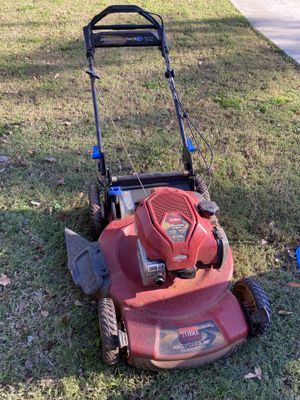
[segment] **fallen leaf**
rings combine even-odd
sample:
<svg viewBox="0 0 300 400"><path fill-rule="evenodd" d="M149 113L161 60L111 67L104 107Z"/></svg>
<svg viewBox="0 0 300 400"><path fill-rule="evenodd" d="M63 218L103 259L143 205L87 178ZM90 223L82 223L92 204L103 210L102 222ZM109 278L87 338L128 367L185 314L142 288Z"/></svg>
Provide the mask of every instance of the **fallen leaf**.
<svg viewBox="0 0 300 400"><path fill-rule="evenodd" d="M82 304L79 300L75 300L74 302L74 306L75 305L79 307L83 307L83 302Z"/></svg>
<svg viewBox="0 0 300 400"><path fill-rule="evenodd" d="M262 239L261 242L262 245L264 245L268 244L268 241L264 239Z"/></svg>
<svg viewBox="0 0 300 400"><path fill-rule="evenodd" d="M3 94L10 95L16 95L20 92L18 91L9 91L11 92L6 92Z"/></svg>
<svg viewBox="0 0 300 400"><path fill-rule="evenodd" d="M289 257L293 258L291 259L296 259L295 252L293 249L289 249L288 252Z"/></svg>
<svg viewBox="0 0 300 400"><path fill-rule="evenodd" d="M30 345L32 343L34 339L33 336L27 336L27 341Z"/></svg>
<svg viewBox="0 0 300 400"><path fill-rule="evenodd" d="M227 118L232 118L232 116L230 112L226 111L225 113L224 111L224 116Z"/></svg>
<svg viewBox="0 0 300 400"><path fill-rule="evenodd" d="M260 367L256 367L255 369L255 373L257 377L261 382L262 379L262 371Z"/></svg>
<svg viewBox="0 0 300 400"><path fill-rule="evenodd" d="M249 373L244 376L245 379L251 379L256 378L256 374L254 373L249 372Z"/></svg>
<svg viewBox="0 0 300 400"><path fill-rule="evenodd" d="M63 121L62 120L61 125L67 126L70 126L71 125L71 121L67 120Z"/></svg>
<svg viewBox="0 0 300 400"><path fill-rule="evenodd" d="M256 378L260 380L261 382L262 378L262 371L260 367L256 367L254 373L250 372L244 376L244 379L252 379Z"/></svg>
<svg viewBox="0 0 300 400"><path fill-rule="evenodd" d="M292 315L293 313L293 312L285 310L279 310L278 313L280 315Z"/></svg>
<svg viewBox="0 0 300 400"><path fill-rule="evenodd" d="M56 158L54 157L52 157L48 156L50 157L45 157L44 156L43 161L50 162L51 163L56 162Z"/></svg>
<svg viewBox="0 0 300 400"><path fill-rule="evenodd" d="M82 368L81 367L79 368L77 373L79 378L82 379L84 378L84 373Z"/></svg>
<svg viewBox="0 0 300 400"><path fill-rule="evenodd" d="M1 273L0 281L0 285L4 286L4 287L11 283L10 279L6 276L8 275L2 274Z"/></svg>
<svg viewBox="0 0 300 400"><path fill-rule="evenodd" d="M289 287L296 288L300 287L300 283L296 282L290 282L287 284Z"/></svg>
<svg viewBox="0 0 300 400"><path fill-rule="evenodd" d="M44 310L42 310L41 313L42 317L47 318L49 316L49 312Z"/></svg>
<svg viewBox="0 0 300 400"><path fill-rule="evenodd" d="M33 367L33 363L32 360L28 359L25 361L25 366L26 370L31 371Z"/></svg>
<svg viewBox="0 0 300 400"><path fill-rule="evenodd" d="M203 64L205 60L203 57L202 59L198 59L198 65L200 68L202 64Z"/></svg>
<svg viewBox="0 0 300 400"><path fill-rule="evenodd" d="M33 206L40 207L41 203L36 201L30 201L30 202Z"/></svg>
<svg viewBox="0 0 300 400"><path fill-rule="evenodd" d="M60 186L65 185L64 178L60 179L56 181L56 186Z"/></svg>
<svg viewBox="0 0 300 400"><path fill-rule="evenodd" d="M5 163L9 162L11 158L12 157L4 156L0 156L0 162Z"/></svg>

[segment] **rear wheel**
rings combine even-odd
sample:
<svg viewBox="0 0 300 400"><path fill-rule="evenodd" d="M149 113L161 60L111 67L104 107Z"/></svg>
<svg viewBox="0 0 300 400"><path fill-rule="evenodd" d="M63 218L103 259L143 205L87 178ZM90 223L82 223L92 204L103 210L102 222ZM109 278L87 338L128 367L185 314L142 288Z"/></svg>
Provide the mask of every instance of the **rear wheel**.
<svg viewBox="0 0 300 400"><path fill-rule="evenodd" d="M207 185L206 184L204 180L201 176L197 175L196 175L195 179L195 183L196 191L202 195L206 200L210 201L210 196Z"/></svg>
<svg viewBox="0 0 300 400"><path fill-rule="evenodd" d="M99 190L97 186L95 185L90 185L89 190L89 204L90 224L90 228L93 239L98 239L101 233L104 228L104 209L100 202L99 194Z"/></svg>
<svg viewBox="0 0 300 400"><path fill-rule="evenodd" d="M100 332L101 342L101 348L102 358L105 364L109 365L113 365L117 363L119 359L119 350L118 331L118 327L115 309L112 299L107 297L108 298L103 298L98 301L98 311Z"/></svg>
<svg viewBox="0 0 300 400"><path fill-rule="evenodd" d="M235 283L232 291L239 301L244 312L246 316L249 327L249 334L252 336L259 336L263 335L267 332L269 328L271 323L270 319L271 313L271 308L268 296L262 286L254 280L249 278L243 278Z"/></svg>

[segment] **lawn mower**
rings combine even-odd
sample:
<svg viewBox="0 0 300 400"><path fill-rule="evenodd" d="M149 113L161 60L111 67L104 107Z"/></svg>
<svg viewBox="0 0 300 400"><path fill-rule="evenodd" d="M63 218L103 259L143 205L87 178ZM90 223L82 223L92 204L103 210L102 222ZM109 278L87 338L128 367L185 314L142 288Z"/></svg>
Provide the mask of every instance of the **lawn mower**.
<svg viewBox="0 0 300 400"><path fill-rule="evenodd" d="M69 269L75 284L86 294L97 299L103 362L110 365L116 364L123 356L131 366L153 369L197 367L227 356L243 343L249 335L256 336L264 334L270 326L271 309L268 297L262 287L252 279L245 278L238 281L231 287L233 260L227 237L218 220L218 205L212 201L202 176L196 174L193 164L197 154L203 156L196 128L183 108L174 83L174 71L171 67L168 46L162 18L135 5L112 5L102 11L83 29L91 88L96 129L97 143L92 150L92 158L98 161L98 182L90 187L89 196L90 228L95 241L90 242L69 229L65 230ZM98 77L94 69L94 53L96 48L127 47L159 47L166 66L165 75L173 98L182 144L183 171L136 173L126 176L113 176L107 166L103 149L102 137L95 82ZM107 15L120 13L140 15L144 23L103 24L103 20ZM188 127L191 135L186 134Z"/></svg>

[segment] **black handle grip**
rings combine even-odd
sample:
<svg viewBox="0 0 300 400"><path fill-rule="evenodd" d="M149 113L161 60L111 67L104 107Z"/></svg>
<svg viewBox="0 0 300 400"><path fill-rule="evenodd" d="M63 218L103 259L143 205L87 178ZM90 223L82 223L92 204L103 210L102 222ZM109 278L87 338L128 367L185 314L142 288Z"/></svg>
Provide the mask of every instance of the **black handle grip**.
<svg viewBox="0 0 300 400"><path fill-rule="evenodd" d="M92 19L90 23L91 28L93 31L94 26L102 19L109 14L116 13L137 13L141 15L146 19L152 24L154 29L161 30L161 26L157 20L149 13L141 8L141 7L134 5L112 5L106 8Z"/></svg>
<svg viewBox="0 0 300 400"><path fill-rule="evenodd" d="M139 12L144 10L140 7L135 5L112 5L110 6L109 6L103 10L103 14L105 11L107 14L112 13L129 12L127 13L134 12Z"/></svg>

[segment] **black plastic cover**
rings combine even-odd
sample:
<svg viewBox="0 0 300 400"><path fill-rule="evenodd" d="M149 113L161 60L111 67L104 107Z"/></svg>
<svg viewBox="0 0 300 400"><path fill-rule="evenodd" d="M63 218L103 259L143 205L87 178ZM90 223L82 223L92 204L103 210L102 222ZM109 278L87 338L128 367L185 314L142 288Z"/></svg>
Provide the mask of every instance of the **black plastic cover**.
<svg viewBox="0 0 300 400"><path fill-rule="evenodd" d="M104 261L98 242L90 242L74 232L66 228L65 231L65 235L68 258L68 268L72 276L74 283L87 295L96 295L99 291L103 297L108 295L108 289L110 285L108 269L105 267Z"/></svg>

